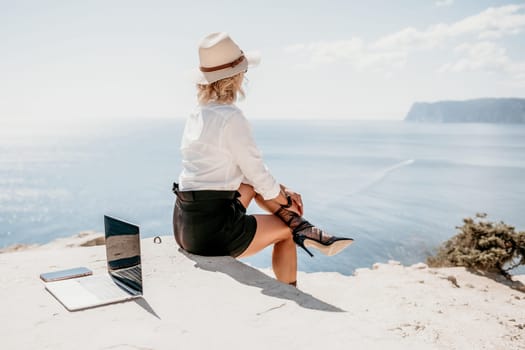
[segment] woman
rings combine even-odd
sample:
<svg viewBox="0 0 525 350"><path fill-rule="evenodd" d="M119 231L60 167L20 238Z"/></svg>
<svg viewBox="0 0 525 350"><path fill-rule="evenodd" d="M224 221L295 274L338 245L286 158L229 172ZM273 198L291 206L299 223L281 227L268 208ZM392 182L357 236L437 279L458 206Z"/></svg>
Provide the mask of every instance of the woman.
<svg viewBox="0 0 525 350"><path fill-rule="evenodd" d="M313 256L305 246L318 248L327 255L336 254L351 243L352 239L331 237L302 218L303 206L301 196L277 182L266 168L252 136L250 126L243 114L234 104L239 94L243 96L242 83L249 62L246 56L226 33L212 33L203 39L199 46L200 69L201 75L197 85L199 106L186 122L181 144L183 169L174 190L177 196L173 219L175 238L180 247L191 253L210 256L229 255L235 257L248 257L273 244L272 265L275 276L281 282L296 285L297 260L296 243ZM263 215L246 215L246 209L253 199L271 214Z"/></svg>

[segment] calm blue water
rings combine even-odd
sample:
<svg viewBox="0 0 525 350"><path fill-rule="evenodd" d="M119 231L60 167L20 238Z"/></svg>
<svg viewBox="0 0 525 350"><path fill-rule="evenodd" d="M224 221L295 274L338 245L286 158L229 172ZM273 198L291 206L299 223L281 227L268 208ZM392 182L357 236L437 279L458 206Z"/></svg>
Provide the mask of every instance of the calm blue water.
<svg viewBox="0 0 525 350"><path fill-rule="evenodd" d="M456 233L455 226L462 225L462 218L481 211L489 213L490 219L503 221L525 231L525 125L455 124L415 124L399 122L313 121L254 121L253 125L256 138L270 169L279 180L302 194L306 206L305 217L332 233L354 237L357 243L336 257L325 257L317 253L314 259L299 251L299 269L305 271L338 271L348 275L357 267L368 267L373 263L395 259L407 264L421 261L440 243ZM30 129L4 125L0 131L0 247L18 243L43 243L58 237L70 236L83 230L103 231L102 214L114 215L140 224L143 237L170 234L173 199L171 184L180 171L179 143L183 121L159 120L107 121L96 124L72 127ZM247 261L259 267L270 267L270 249ZM254 207L249 210L253 213L261 211Z"/></svg>

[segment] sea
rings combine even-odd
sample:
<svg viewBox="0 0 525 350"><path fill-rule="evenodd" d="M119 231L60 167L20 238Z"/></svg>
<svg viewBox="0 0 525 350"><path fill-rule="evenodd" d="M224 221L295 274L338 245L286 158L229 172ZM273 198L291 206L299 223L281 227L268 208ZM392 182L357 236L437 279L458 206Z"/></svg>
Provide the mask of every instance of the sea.
<svg viewBox="0 0 525 350"><path fill-rule="evenodd" d="M314 258L298 250L298 270L309 272L329 271L350 275L358 268L371 267L374 263L395 260L407 265L423 261L443 242L458 232L464 218L483 212L493 221L503 221L525 232L525 125L408 123L402 121L254 120L252 124L254 136L269 169L278 180L302 195L307 219L331 234L355 238L355 243L337 256L327 257L313 250ZM103 214L112 215L140 225L142 238L164 235L172 236L172 214L174 198L171 188L181 170L179 147L184 119L109 119L78 124L68 123L0 123L0 248L16 244L40 244L88 230L103 232ZM271 248L244 260L253 266L267 268L271 266ZM263 213L253 203L248 213Z"/></svg>

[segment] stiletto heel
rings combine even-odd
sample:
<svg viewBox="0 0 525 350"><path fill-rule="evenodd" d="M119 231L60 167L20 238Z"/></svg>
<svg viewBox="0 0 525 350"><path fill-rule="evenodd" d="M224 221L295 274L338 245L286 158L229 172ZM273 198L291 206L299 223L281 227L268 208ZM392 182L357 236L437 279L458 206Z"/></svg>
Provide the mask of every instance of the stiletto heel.
<svg viewBox="0 0 525 350"><path fill-rule="evenodd" d="M306 236L300 235L293 235L293 239L296 244L307 252L310 256L310 257L314 257L314 255L306 248L304 244L304 240L306 239Z"/></svg>

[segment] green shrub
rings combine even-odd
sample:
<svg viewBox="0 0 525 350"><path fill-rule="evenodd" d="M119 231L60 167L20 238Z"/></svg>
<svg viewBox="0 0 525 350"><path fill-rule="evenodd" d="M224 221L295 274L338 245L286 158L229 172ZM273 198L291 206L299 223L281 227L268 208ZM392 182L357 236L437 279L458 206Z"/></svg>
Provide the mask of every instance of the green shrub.
<svg viewBox="0 0 525 350"><path fill-rule="evenodd" d="M465 218L463 226L457 228L460 232L441 245L438 250L436 255L427 258L428 265L434 267L439 267L462 266L482 271L493 272L499 273L509 278L508 271L520 265L525 265L525 232L516 232L514 227L508 225L502 222L496 223L485 220L487 213L478 214L473 218Z"/></svg>

